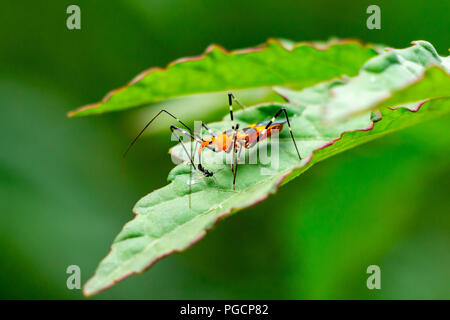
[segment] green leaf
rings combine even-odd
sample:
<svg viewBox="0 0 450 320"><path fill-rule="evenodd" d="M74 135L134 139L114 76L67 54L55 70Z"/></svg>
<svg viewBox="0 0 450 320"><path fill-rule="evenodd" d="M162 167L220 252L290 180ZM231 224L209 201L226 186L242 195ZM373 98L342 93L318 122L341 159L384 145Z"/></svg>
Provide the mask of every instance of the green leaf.
<svg viewBox="0 0 450 320"><path fill-rule="evenodd" d="M235 113L235 120L242 128L252 123L271 118L281 107L285 107L289 115L293 133L303 159L299 161L287 130L283 130L279 135L278 153L271 149L269 161L260 156L268 144L268 139L258 143L256 148L245 150L241 162L247 159L239 168L236 189L232 188L232 175L226 153L214 153L207 150L202 153L204 167L215 173L213 177L206 177L196 172L192 173L182 146L178 145L170 150L172 157L183 162L169 173L169 185L153 192L141 199L134 208L135 218L126 225L116 238L108 255L100 264L93 278L88 281L84 288L84 294L91 295L109 287L129 275L142 272L162 257L187 248L200 239L223 217L261 201L277 190L279 186L286 183L302 173L318 162L336 154L389 133L426 120L438 117L450 111L450 98L442 98L449 96L450 86L446 86L448 75L444 70L448 68L447 59L437 56L428 43L418 42L415 46L402 50L397 50L394 59L391 54L381 55L367 62L358 76L352 79L334 80L297 91L290 88L276 87L276 92L286 99L287 104L271 103L251 107ZM217 133L232 127L226 116L223 121L209 125ZM346 115L339 122L324 122L330 114ZM373 85L366 70L378 71L377 85ZM383 108L378 112L367 112L367 110ZM384 99L378 99L381 93L385 94ZM387 104L397 108L384 108Z"/></svg>
<svg viewBox="0 0 450 320"><path fill-rule="evenodd" d="M383 107L392 107L398 105L400 99L402 103L413 103L419 101L446 97L450 96L450 57L444 58L439 56L433 46L425 41L416 41L413 46L405 49L392 49L366 62L357 77L349 79L345 85L337 86L332 90L333 97L324 106L324 119L329 122L338 120L376 108Z"/></svg>
<svg viewBox="0 0 450 320"><path fill-rule="evenodd" d="M222 155L207 151L203 153L206 167L215 173L214 178L207 178L197 173L193 174L191 201L193 207L189 208L189 183L192 182L188 165L184 162L173 169L169 176L170 184L145 196L134 207L135 218L126 224L113 243L110 253L100 264L93 278L88 281L84 288L85 295L92 295L111 286L115 283L134 273L141 273L158 260L172 253L184 250L203 237L221 218L262 201L277 190L279 186L286 183L307 170L316 163L336 154L394 131L441 115L450 111L450 99L438 99L398 109L383 109L381 113L382 119L375 114L367 113L330 126L324 125L321 105L333 97L330 94L332 88L346 84L341 81L331 81L298 92L283 88L276 89L290 101L286 107L290 116L293 132L303 158L302 162L298 160L287 130L281 132L279 138L279 167L272 167L273 162L265 164L243 165L239 167L236 191L232 191L230 166L223 163ZM236 119L242 126L263 119L270 119L282 105L276 104L266 104L249 108L240 112L236 112ZM211 129L220 131L231 126L227 118L221 122L210 125ZM179 145L171 149L171 153L177 158L186 159ZM250 149L248 156L255 152L255 149ZM258 143L262 147L267 141ZM397 97L398 101L402 102L402 97Z"/></svg>
<svg viewBox="0 0 450 320"><path fill-rule="evenodd" d="M276 85L285 86L299 89L343 75L354 76L364 62L377 54L371 46L365 46L353 41L334 41L326 45L316 45L304 43L294 44L285 40L280 41L271 39L264 46L228 52L220 46L214 45L210 46L202 56L186 58L170 63L166 69L152 68L141 73L127 85L108 93L101 102L85 106L69 113L69 116L82 116L122 110L145 105L176 97L195 94L218 92L231 90L268 87Z"/></svg>

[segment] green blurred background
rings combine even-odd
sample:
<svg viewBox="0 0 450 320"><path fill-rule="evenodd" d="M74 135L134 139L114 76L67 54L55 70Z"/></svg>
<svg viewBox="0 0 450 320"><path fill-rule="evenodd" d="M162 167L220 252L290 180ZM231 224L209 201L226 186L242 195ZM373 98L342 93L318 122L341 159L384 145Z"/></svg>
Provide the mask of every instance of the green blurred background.
<svg viewBox="0 0 450 320"><path fill-rule="evenodd" d="M66 266L74 264L81 266L83 283L90 277L124 223L132 218L131 208L141 196L166 184L167 174L173 166L166 151L171 144L169 130L155 131L139 144L128 159L126 177L120 175L120 156L142 124L155 109L143 109L86 118L67 119L66 112L84 104L98 101L107 91L123 85L141 71L153 66L164 66L176 58L200 54L210 43L219 43L229 50L261 44L269 37L281 37L296 40L325 40L331 37L352 37L396 47L407 47L412 40L429 40L443 56L448 54L450 1L437 0L343 1L326 0L304 1L244 1L240 0L212 1L189 0L55 1L5 1L0 12L0 298L47 298L82 299L81 291L66 289ZM358 298L366 299L450 298L450 201L448 195L450 184L450 151L449 116L413 127L344 153L317 165L264 202L223 221L201 241L186 252L163 259L143 275L133 276L94 298L178 299L235 298L249 299ZM214 121L222 117L226 109L190 114L187 110L202 102L198 97L176 110L190 120ZM81 7L81 30L69 31L66 27L66 7L74 3ZM381 266L381 291L366 289L366 267L372 264ZM371 3L381 6L382 30L368 30L366 9Z"/></svg>

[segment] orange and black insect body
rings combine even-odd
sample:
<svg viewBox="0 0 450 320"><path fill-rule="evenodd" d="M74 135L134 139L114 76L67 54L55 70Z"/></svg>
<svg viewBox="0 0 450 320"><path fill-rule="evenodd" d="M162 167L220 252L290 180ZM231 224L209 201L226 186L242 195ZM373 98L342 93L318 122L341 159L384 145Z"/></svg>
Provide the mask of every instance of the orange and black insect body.
<svg viewBox="0 0 450 320"><path fill-rule="evenodd" d="M252 124L239 130L239 124L234 125L233 108L233 100L243 108L245 107L236 99L232 93L228 93L231 124L232 128L224 131L216 136L206 124L202 123L202 127L206 129L211 136L210 138L204 139L196 134L185 124L172 114L165 110L162 110L150 120L128 147L123 156L123 159L136 141L147 128L162 112L166 113L182 125L185 129L172 125L171 124L170 129L177 138L189 158L191 166L196 170L198 169L204 176L211 177L214 173L203 167L201 159L202 151L206 148L214 152L224 152L228 153L233 152L233 161L232 165L233 179L233 190L235 185L238 163L235 154L241 151L242 148L250 149L259 142L271 136L274 130L281 131L286 123L290 132L291 137L300 161L302 159L299 152L293 135L288 116L285 108L280 108L270 121L263 121ZM185 145L180 138L180 133L191 138L191 141L200 144L198 152L198 166L196 167L192 158ZM281 120L276 119L284 112L285 119Z"/></svg>
<svg viewBox="0 0 450 320"><path fill-rule="evenodd" d="M200 153L203 148L213 145L216 151L224 151L228 153L232 150L233 147L237 147L241 145L245 148L248 149L252 148L255 144L271 136L273 130L282 131L284 124L288 121L284 120L278 120L269 124L270 121L264 121L252 124L242 129L235 128L237 130L229 129L216 136L213 136L201 143ZM236 146L232 145L234 133L236 136Z"/></svg>
<svg viewBox="0 0 450 320"><path fill-rule="evenodd" d="M287 123L293 143L300 161L301 157L293 135L288 116L285 108L281 108L270 121L263 121L252 124L242 129L239 129L239 123L234 127L234 121L232 105L232 99L235 100L242 108L242 106L235 98L232 93L228 93L229 97L230 114L232 129L225 130L217 136L216 136L205 126L211 135L211 137L201 142L201 146L198 152L199 158L199 162L198 169L206 176L211 176L214 174L204 168L201 164L201 153L204 148L208 148L216 152L239 152L240 153L242 147L249 149L256 145L259 142L271 136L272 131L276 130L279 132L283 129L283 125ZM233 179L233 190L235 187L235 182L237 171L237 160L233 161L232 168L234 176ZM275 120L284 112L285 119L281 120Z"/></svg>

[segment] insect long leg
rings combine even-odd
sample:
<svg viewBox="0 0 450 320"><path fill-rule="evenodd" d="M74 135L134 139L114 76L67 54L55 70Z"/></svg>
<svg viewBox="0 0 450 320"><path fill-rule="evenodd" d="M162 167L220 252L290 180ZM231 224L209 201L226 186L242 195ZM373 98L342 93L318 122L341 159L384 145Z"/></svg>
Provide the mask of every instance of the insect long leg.
<svg viewBox="0 0 450 320"><path fill-rule="evenodd" d="M213 173L209 171L202 166L201 157L201 150L198 155L199 162L197 167L204 175L208 177L212 177L213 175ZM214 133L206 124L202 122L202 127L206 129L211 136L215 138L216 137ZM218 152L214 146L212 145L207 145L209 144L202 146L209 149L214 152ZM197 138L196 142L195 151L197 148L197 143L200 143L205 142L203 139L199 140ZM210 142L211 144L211 139Z"/></svg>
<svg viewBox="0 0 450 320"><path fill-rule="evenodd" d="M192 135L185 130L180 128L173 125L172 126L171 124L170 129L177 139L182 146L185 152L189 159L190 163L190 167L189 188L189 208L191 208L191 193L192 185L191 187L192 181L192 168L197 169L195 166L193 159L193 145L194 141L196 142L195 149L196 151L197 143L198 143L202 141ZM182 141L180 137L176 132L179 132L190 137L191 138L190 149L191 152L189 153L185 145ZM199 166L199 170L202 171L200 168Z"/></svg>
<svg viewBox="0 0 450 320"><path fill-rule="evenodd" d="M236 128L234 127L234 123L233 108L232 106L234 100L241 108L245 109L245 108L235 97L230 91L228 94L229 106L230 116L232 129Z"/></svg>
<svg viewBox="0 0 450 320"><path fill-rule="evenodd" d="M190 149L191 154L190 163L190 168L189 187L189 208L191 208L191 204L192 178L192 172L194 156L193 156L195 153L197 149L199 142L200 141L196 140L195 141L195 146L193 150L194 143L194 139L193 141L191 138Z"/></svg>
<svg viewBox="0 0 450 320"><path fill-rule="evenodd" d="M264 130L264 131L268 129L279 115L283 112L284 112L287 122L290 134L296 150L299 160L302 160L296 143L294 138L290 124L289 118L287 112L285 108L281 108L269 122L266 126Z"/></svg>
<svg viewBox="0 0 450 320"><path fill-rule="evenodd" d="M234 175L235 166L236 166L235 164L236 148L237 135L237 131L239 128L239 124L237 124L235 129L234 130L232 140L232 157L231 170ZM233 185L233 190L234 188L234 183Z"/></svg>
<svg viewBox="0 0 450 320"><path fill-rule="evenodd" d="M230 117L232 129L234 129L234 119L233 115L232 100L232 95L233 97L232 93L228 93L229 103L229 107Z"/></svg>
<svg viewBox="0 0 450 320"><path fill-rule="evenodd" d="M196 167L193 161L193 158L192 153L190 154L187 149L185 145L182 141L179 135L174 132L177 131L191 138L191 142L195 141L197 142L201 142L201 140L197 140L199 139L189 133L185 130L171 124L170 129L182 146L185 152L189 159L191 164L194 168L196 171Z"/></svg>
<svg viewBox="0 0 450 320"><path fill-rule="evenodd" d="M234 129L233 135L233 139L234 141L232 146L233 148L233 160L231 164L231 169L233 173L234 169L234 159L235 147L235 143L237 135L237 132L236 132L239 126L239 124L237 124L235 128L234 124L233 107L232 108L233 102L233 101L237 103L242 109L245 109L245 106L241 103L239 101L231 92L228 92L229 107L230 113L231 124L233 131Z"/></svg>
<svg viewBox="0 0 450 320"><path fill-rule="evenodd" d="M238 155L236 159L234 167L233 180L233 190L235 190L235 185L237 173L239 161L240 156L243 145L241 144L239 148Z"/></svg>
<svg viewBox="0 0 450 320"><path fill-rule="evenodd" d="M201 153L199 153L198 156L199 161L198 168L206 177L212 177L213 175L213 173L204 168L201 163Z"/></svg>
<svg viewBox="0 0 450 320"><path fill-rule="evenodd" d="M233 160L231 164L231 169L233 173L234 167L234 161L235 145L237 134L237 132L236 132L239 126L239 124L237 124L235 128L234 124L233 107L233 101L235 101L241 108L245 109L245 108L235 97L231 92L228 92L229 107L232 130L234 130L233 135L233 146L232 144L233 152Z"/></svg>
<svg viewBox="0 0 450 320"><path fill-rule="evenodd" d="M124 160L127 154L131 148L144 132L151 124L162 112L167 114L181 124L187 131L183 129L173 125L170 126L170 129L176 137L189 159L190 163L190 170L189 193L189 207L191 207L191 190L192 172L192 168L197 169L202 172L206 176L212 176L212 173L202 167L200 160L198 168L195 166L192 148L194 141L196 142L194 151L197 149L197 144L205 141L199 136L189 127L175 116L171 113L164 109L162 109L149 121L139 133L132 141L127 148L122 157L122 175L124 168ZM190 137L191 141L190 148L191 153L189 153L185 145L182 141L180 137L176 132L179 132ZM213 136L215 135L206 124L202 123L202 126ZM211 150L216 151L212 146L205 146Z"/></svg>
<svg viewBox="0 0 450 320"><path fill-rule="evenodd" d="M190 161L191 159L190 165L189 182L189 195L188 199L189 203L189 208L191 208L191 200L192 182L192 162L193 146L193 142L191 139L190 148L190 155L191 153Z"/></svg>
<svg viewBox="0 0 450 320"><path fill-rule="evenodd" d="M122 157L122 173L123 175L124 164L124 160L127 154L131 148L143 133L158 116L163 112L169 115L187 129L191 134L192 135L193 133L191 129L184 123L172 114L166 110L162 109L152 118L132 141L127 148ZM200 137L196 136L196 138L202 140Z"/></svg>

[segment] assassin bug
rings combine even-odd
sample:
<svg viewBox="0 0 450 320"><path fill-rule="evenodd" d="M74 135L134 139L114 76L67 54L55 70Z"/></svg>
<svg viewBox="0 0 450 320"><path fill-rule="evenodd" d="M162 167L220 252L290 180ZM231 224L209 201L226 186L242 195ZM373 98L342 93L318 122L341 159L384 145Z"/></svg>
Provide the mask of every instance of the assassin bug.
<svg viewBox="0 0 450 320"><path fill-rule="evenodd" d="M296 150L299 160L302 160L293 135L286 109L282 107L277 112L270 121L263 121L252 124L244 128L240 129L238 124L234 125L233 106L233 100L242 108L246 109L234 96L230 91L228 95L229 108L231 123L231 129L226 130L216 136L208 126L202 122L202 127L207 130L211 137L204 139L195 133L183 122L168 111L163 109L156 114L145 126L130 144L123 155L123 160L130 149L142 134L161 113L166 113L182 125L184 129L174 125L170 125L170 129L180 143L189 159L192 167L200 172L206 177L212 177L214 173L206 169L202 164L201 157L202 151L206 148L214 152L224 152L228 153L232 152L233 158L231 167L233 175L233 189L234 191L238 166L238 159L242 148L249 149L253 147L259 142L271 136L273 130L281 131L285 123L287 123L292 141ZM192 155L193 153L189 153L180 136L180 133L189 137L193 141L200 145L198 152L198 166L195 165ZM276 119L284 112L285 119L281 120ZM234 155L239 152L237 159Z"/></svg>

